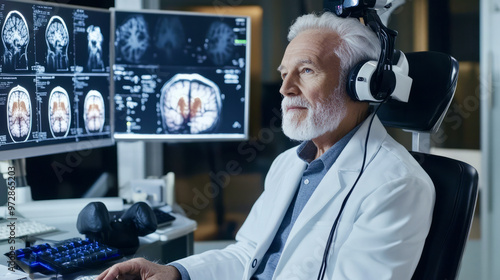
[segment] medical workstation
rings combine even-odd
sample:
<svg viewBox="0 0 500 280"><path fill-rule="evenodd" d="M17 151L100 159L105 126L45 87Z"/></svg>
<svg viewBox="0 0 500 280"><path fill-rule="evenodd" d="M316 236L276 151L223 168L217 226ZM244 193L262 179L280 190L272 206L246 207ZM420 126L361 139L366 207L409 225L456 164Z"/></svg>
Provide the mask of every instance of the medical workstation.
<svg viewBox="0 0 500 280"><path fill-rule="evenodd" d="M281 77L277 69L288 43L287 36L289 26L299 15L329 10L340 16L360 18L377 33L382 43L381 59L361 66L351 85L361 88L385 66L394 78L393 94L387 102L371 95L367 97L389 134L411 152L431 178L436 188L436 201L431 228L413 279L500 279L500 172L500 149L495 140L500 137L500 112L498 97L500 74L500 37L496 28L500 23L500 0L494 0L292 0L70 0L64 1L0 0L0 168L3 178L0 182L0 279L92 279L107 267L135 256L165 264L195 254L233 244L235 236L263 189L265 175L279 153L300 144L285 137L281 128Z"/></svg>

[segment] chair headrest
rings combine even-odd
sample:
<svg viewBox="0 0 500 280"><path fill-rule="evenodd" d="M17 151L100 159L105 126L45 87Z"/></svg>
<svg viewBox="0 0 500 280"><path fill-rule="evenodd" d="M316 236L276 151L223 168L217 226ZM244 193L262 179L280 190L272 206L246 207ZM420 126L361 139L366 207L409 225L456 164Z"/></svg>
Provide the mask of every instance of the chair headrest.
<svg viewBox="0 0 500 280"><path fill-rule="evenodd" d="M405 103L392 99L382 105L377 114L383 124L390 127L395 127L418 132L428 132L433 133L437 131L442 121L453 98L457 84L458 74L458 62L454 58L447 54L436 52L415 52L405 54L409 64L409 75L413 80L408 103Z"/></svg>

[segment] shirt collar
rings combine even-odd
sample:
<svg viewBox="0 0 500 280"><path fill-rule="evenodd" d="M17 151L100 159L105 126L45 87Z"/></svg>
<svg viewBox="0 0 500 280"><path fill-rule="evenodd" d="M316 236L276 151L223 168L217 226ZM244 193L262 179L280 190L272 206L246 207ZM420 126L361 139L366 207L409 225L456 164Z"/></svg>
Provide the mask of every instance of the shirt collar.
<svg viewBox="0 0 500 280"><path fill-rule="evenodd" d="M297 153L298 157L307 163L310 164L315 161L321 161L324 167L329 169L333 164L349 141L362 124L360 123L353 129L337 142L322 155L318 159L314 160L317 152L317 148L311 140L305 141L298 146Z"/></svg>

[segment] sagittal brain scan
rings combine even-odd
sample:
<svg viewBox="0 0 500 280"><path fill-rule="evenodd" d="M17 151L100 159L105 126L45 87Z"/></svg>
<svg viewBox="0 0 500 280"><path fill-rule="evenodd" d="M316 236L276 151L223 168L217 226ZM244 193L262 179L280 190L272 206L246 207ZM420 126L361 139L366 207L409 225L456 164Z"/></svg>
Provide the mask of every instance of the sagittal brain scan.
<svg viewBox="0 0 500 280"><path fill-rule="evenodd" d="M143 16L132 16L116 29L116 39L115 43L117 51L117 56L123 58L126 62L136 63L140 62L149 47L149 40L150 38L148 29L147 24Z"/></svg>
<svg viewBox="0 0 500 280"><path fill-rule="evenodd" d="M5 18L1 32L2 41L4 48L3 61L4 59L4 67L8 70L27 70L28 66L27 51L27 47L29 43L29 34L27 22L22 14L17 11L10 11Z"/></svg>
<svg viewBox="0 0 500 280"><path fill-rule="evenodd" d="M83 113L85 125L87 132L90 133L102 132L105 120L105 113L104 100L100 92L94 90L90 90L87 94L85 98L84 105L84 111Z"/></svg>
<svg viewBox="0 0 500 280"><path fill-rule="evenodd" d="M161 90L161 106L164 128L169 133L189 133L194 134L210 132L215 129L220 119L221 105L221 94L219 88L216 84L204 77L198 74L177 74L164 84Z"/></svg>
<svg viewBox="0 0 500 280"><path fill-rule="evenodd" d="M101 30L99 26L91 25L87 27L88 51L88 55L87 68L91 70L104 70L104 64L102 56L102 52L103 36Z"/></svg>
<svg viewBox="0 0 500 280"><path fill-rule="evenodd" d="M49 123L51 132L54 137L63 137L67 136L70 128L71 120L71 115L70 100L67 92L63 87L57 86L51 91L49 99Z"/></svg>
<svg viewBox="0 0 500 280"><path fill-rule="evenodd" d="M9 133L11 137L14 142L23 142L27 140L29 136L31 130L32 116L32 108L31 103L30 96L28 92L24 87L20 86L16 86L10 90L7 100L7 121Z"/></svg>
<svg viewBox="0 0 500 280"><path fill-rule="evenodd" d="M232 58L235 46L235 42L236 36L231 27L223 22L216 21L211 24L207 32L206 38L206 42L205 46L208 56L212 61L216 65L222 65L228 62Z"/></svg>
<svg viewBox="0 0 500 280"><path fill-rule="evenodd" d="M49 21L45 32L46 38L47 48L47 67L51 70L68 70L68 53L69 35L68 30L64 21L61 17L57 16L53 16Z"/></svg>
<svg viewBox="0 0 500 280"><path fill-rule="evenodd" d="M175 17L170 18L168 17L163 17L158 20L155 31L155 46L158 50L164 54L165 58L169 61L173 60L175 57L182 49L185 45L185 36L184 29L179 18Z"/></svg>

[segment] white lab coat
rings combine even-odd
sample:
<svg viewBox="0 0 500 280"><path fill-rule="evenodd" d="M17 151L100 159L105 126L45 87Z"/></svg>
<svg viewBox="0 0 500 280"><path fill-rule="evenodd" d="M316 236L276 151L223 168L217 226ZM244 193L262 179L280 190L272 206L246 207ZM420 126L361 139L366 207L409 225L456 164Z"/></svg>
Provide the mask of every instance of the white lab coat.
<svg viewBox="0 0 500 280"><path fill-rule="evenodd" d="M400 280L410 279L417 264L430 226L435 197L434 187L430 179L408 152L389 135L376 117L371 129L367 152L366 168L347 203L339 223L331 250L325 279L375 280L392 279ZM237 242L222 250L213 250L178 261L187 269L192 280L216 279L221 280L249 279L254 273L276 234L285 213L296 191L306 165L296 154L295 147L278 156L272 165L265 180L265 189L252 208L249 215L236 237ZM344 198L358 176L363 158L364 144L369 121L365 121L352 138L312 195L295 222L287 240L273 278L286 280L303 279L316 279L329 233Z"/></svg>

